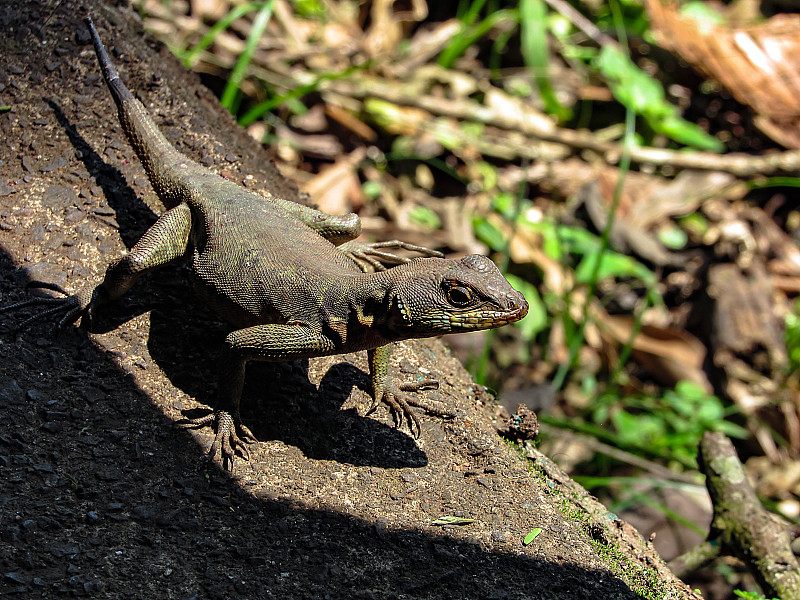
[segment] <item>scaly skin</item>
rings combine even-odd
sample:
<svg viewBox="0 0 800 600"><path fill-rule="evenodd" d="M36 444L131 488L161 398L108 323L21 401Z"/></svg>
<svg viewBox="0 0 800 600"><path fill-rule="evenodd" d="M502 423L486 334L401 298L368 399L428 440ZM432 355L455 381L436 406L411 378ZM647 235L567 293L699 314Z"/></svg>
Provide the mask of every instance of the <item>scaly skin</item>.
<svg viewBox="0 0 800 600"><path fill-rule="evenodd" d="M70 296L54 285L35 281L31 285L61 291L65 298L37 298L2 308L0 312L40 304L45 308L20 324L19 329L44 316L61 315L60 326L91 317L96 308L123 295L141 274L183 257L190 259L198 293L235 328L225 339L220 365L216 412L188 423L193 427L215 422L216 436L210 454L221 453L224 465L231 468L237 450L247 458L250 454L242 440L253 438L239 418L239 404L247 361L283 361L368 350L374 405L387 402L399 427L405 417L411 430L422 430L412 405L445 416L449 414L403 392L439 385L433 380L399 385L388 375L392 341L499 327L523 318L529 309L522 295L511 287L490 259L475 254L458 259L441 259L438 252L396 241L372 244L353 241L361 231L357 215L331 216L286 200L265 198L217 175L177 152L160 132L142 104L127 90L110 62L91 20L86 18L103 75L118 108L120 121L157 194L168 209L128 253L108 268L103 281L92 290ZM406 248L429 257L410 260L386 252L385 248ZM382 262L399 265L386 270Z"/></svg>

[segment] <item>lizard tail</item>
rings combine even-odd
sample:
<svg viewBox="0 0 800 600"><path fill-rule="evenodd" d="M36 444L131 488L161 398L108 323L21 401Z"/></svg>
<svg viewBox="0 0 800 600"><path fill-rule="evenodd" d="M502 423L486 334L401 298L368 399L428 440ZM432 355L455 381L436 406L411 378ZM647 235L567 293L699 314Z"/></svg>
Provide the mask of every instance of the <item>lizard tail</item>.
<svg viewBox="0 0 800 600"><path fill-rule="evenodd" d="M128 100L133 99L133 95L124 84L120 78L107 53L90 16L88 16L83 19L89 29L93 42L94 47L103 75L105 81L109 88L118 107Z"/></svg>
<svg viewBox="0 0 800 600"><path fill-rule="evenodd" d="M163 135L140 101L133 95L121 80L106 51L91 18L87 16L84 20L89 29L99 64L105 81L117 106L120 122L132 146L136 152L157 194L167 208L171 208L181 202L181 186L187 183L186 177L201 168L178 152ZM187 170L187 165L193 168Z"/></svg>

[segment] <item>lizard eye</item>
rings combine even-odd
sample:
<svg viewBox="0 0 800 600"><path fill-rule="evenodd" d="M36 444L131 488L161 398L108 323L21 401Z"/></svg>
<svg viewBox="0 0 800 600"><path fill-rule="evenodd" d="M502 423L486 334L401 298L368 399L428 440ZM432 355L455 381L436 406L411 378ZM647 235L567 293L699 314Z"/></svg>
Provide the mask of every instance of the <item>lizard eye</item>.
<svg viewBox="0 0 800 600"><path fill-rule="evenodd" d="M472 301L472 293L470 289L466 287L457 285L450 288L446 292L448 301L455 307L467 307Z"/></svg>

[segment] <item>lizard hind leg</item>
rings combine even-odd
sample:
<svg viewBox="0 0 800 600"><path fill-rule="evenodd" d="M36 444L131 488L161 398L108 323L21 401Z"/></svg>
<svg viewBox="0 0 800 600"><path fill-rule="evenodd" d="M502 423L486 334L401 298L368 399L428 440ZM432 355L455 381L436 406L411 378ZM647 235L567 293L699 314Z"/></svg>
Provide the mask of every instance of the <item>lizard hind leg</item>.
<svg viewBox="0 0 800 600"><path fill-rule="evenodd" d="M250 452L246 444L257 441L251 431L242 423L239 411L240 397L243 389L246 361L226 347L220 362L216 409L200 418L183 420L177 423L180 428L194 429L210 425L214 428L215 436L207 454L210 459L220 455L224 470L234 471L234 459L238 451L245 460L250 461ZM241 438L237 433L237 428L241 433Z"/></svg>
<svg viewBox="0 0 800 600"><path fill-rule="evenodd" d="M216 427L215 438L209 453L211 457L220 454L225 469L232 470L237 449L248 460L250 454L243 441L255 441L255 437L241 421L239 411L247 361L281 362L328 354L333 348L332 342L321 333L299 325L264 324L233 331L226 338L219 364L219 374L215 412L211 414L188 422L181 422L180 426L197 427L212 424ZM236 430L242 434L241 439Z"/></svg>
<svg viewBox="0 0 800 600"><path fill-rule="evenodd" d="M42 311L29 317L15 327L14 334L26 328L34 322L62 312L65 314L56 325L61 328L76 321L80 317L90 321L95 310L100 306L123 295L140 276L149 271L180 258L186 253L191 226L191 210L188 205L182 204L169 210L160 217L141 238L128 254L109 266L101 283L94 287L72 295L59 285L41 281L31 281L27 287L51 290L66 296L62 298L36 297L0 308L0 313L36 306L45 307Z"/></svg>

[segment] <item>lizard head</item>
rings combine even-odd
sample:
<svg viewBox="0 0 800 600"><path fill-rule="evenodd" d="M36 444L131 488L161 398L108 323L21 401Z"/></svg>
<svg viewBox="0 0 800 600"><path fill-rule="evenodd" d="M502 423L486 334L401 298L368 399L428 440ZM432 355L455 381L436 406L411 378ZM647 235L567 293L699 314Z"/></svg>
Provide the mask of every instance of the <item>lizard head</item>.
<svg viewBox="0 0 800 600"><path fill-rule="evenodd" d="M390 291L392 310L387 324L391 331L404 337L428 337L437 335L497 328L520 320L527 314L528 305L522 294L513 288L490 259L480 255L469 255L459 259L422 258L390 270L395 276Z"/></svg>

